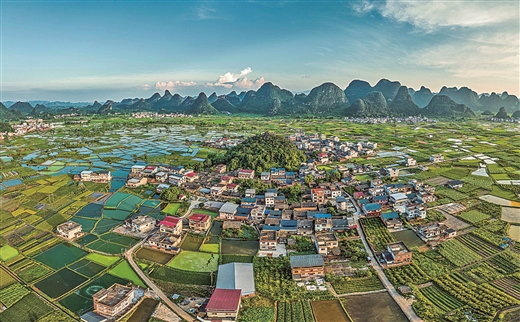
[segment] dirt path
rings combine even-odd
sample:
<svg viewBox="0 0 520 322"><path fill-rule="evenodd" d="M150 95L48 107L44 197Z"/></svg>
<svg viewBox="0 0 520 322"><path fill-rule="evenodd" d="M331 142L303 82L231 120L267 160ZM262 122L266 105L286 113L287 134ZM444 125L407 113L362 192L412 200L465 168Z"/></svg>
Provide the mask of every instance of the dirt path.
<svg viewBox="0 0 520 322"><path fill-rule="evenodd" d="M145 241L141 241L126 252L125 256L133 269L145 283L149 287L153 290L156 295L160 297L162 301L178 315L183 319L187 321L195 321L194 317L189 314L183 310L178 306L170 300L170 298L163 293L161 289L160 289L154 284L152 280L149 279L147 275L143 273L139 267L135 262L132 255L135 249L139 247Z"/></svg>
<svg viewBox="0 0 520 322"><path fill-rule="evenodd" d="M371 263L372 267L376 270L381 281L383 285L388 292L394 300L399 306L404 314L405 314L409 321L414 322L422 322L423 320L417 316L411 305L404 297L399 294L391 283L390 283L383 270L377 261L366 239L366 237L359 223L359 218L360 210L353 198L349 195L346 195L356 207L357 211L354 215L355 222L357 226L358 233L362 241L367 252L371 259Z"/></svg>

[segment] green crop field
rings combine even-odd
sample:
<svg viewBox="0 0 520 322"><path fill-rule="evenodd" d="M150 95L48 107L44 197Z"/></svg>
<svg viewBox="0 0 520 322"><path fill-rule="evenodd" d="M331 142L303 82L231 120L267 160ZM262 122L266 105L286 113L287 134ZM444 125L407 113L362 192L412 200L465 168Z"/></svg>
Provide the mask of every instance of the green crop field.
<svg viewBox="0 0 520 322"><path fill-rule="evenodd" d="M169 215L176 215L181 205L180 203L171 203L167 205L162 211L163 212Z"/></svg>
<svg viewBox="0 0 520 322"><path fill-rule="evenodd" d="M69 266L70 269L88 277L92 277L94 276L105 269L105 266L103 266L94 262L92 262L84 258L84 259L81 260Z"/></svg>
<svg viewBox="0 0 520 322"><path fill-rule="evenodd" d="M14 248L8 245L4 245L3 247L0 247L0 261L6 261L17 256L19 253L17 252L19 251Z"/></svg>
<svg viewBox="0 0 520 322"><path fill-rule="evenodd" d="M148 248L141 248L136 254L136 258L145 260L161 264L165 264L169 262L173 257L173 255Z"/></svg>
<svg viewBox="0 0 520 322"><path fill-rule="evenodd" d="M136 285L143 287L147 287L144 283L138 276L127 261L123 261L120 263L111 270L110 269L109 273L116 276L130 281Z"/></svg>
<svg viewBox="0 0 520 322"><path fill-rule="evenodd" d="M70 245L64 244L58 244L58 245L34 257L34 259L54 269L59 269L69 264L74 262L88 254L88 253L76 247Z"/></svg>
<svg viewBox="0 0 520 322"><path fill-rule="evenodd" d="M218 267L218 254L189 251L181 251L172 261L168 263L168 266L179 269L184 270L198 272L207 272L216 271Z"/></svg>
<svg viewBox="0 0 520 322"><path fill-rule="evenodd" d="M34 317L43 317L48 314L54 311L53 309L36 295L34 293L30 293L17 302L12 306L6 310L0 313L0 320L3 322L13 322L30 321L34 321Z"/></svg>
<svg viewBox="0 0 520 322"><path fill-rule="evenodd" d="M91 253L85 257L87 259L91 261L102 265L107 267L111 266L120 260L120 258L115 256L108 256L100 254L95 253Z"/></svg>
<svg viewBox="0 0 520 322"><path fill-rule="evenodd" d="M61 270L38 282L34 286L39 289L50 297L55 298L59 297L73 289L83 283L87 281L88 279L66 268Z"/></svg>

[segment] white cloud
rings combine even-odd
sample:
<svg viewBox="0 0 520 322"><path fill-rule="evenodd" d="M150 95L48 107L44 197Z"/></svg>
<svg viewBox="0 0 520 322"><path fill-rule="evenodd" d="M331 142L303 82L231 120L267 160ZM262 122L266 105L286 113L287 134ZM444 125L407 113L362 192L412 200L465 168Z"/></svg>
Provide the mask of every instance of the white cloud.
<svg viewBox="0 0 520 322"><path fill-rule="evenodd" d="M202 5L202 6L197 8L196 11L198 19L203 20L209 19L213 19L215 18L214 14L216 13L216 9L212 8Z"/></svg>
<svg viewBox="0 0 520 322"><path fill-rule="evenodd" d="M156 82L155 87L158 90L167 90L171 91L180 87L191 87L196 86L196 83L192 81L158 81L160 82Z"/></svg>
<svg viewBox="0 0 520 322"><path fill-rule="evenodd" d="M518 2L508 1L474 1L470 0L450 1L433 1L427 0L419 1L399 0L387 1L386 2L366 1L357 2L352 5L352 9L359 14L366 14L372 11L377 11L384 17L393 19L400 22L405 22L426 31L433 31L442 27L471 27L484 26L504 23L509 22L518 23L519 13L519 7Z"/></svg>
<svg viewBox="0 0 520 322"><path fill-rule="evenodd" d="M252 68L248 67L237 74L228 72L223 75L219 77L217 81L213 83L209 82L205 84L208 87L220 87L228 89L232 88L243 89L250 89L259 87L265 83L265 79L262 77L252 80L249 79L245 76L252 72Z"/></svg>
<svg viewBox="0 0 520 322"><path fill-rule="evenodd" d="M149 90L150 88L149 84L145 84L141 86L141 89L145 90Z"/></svg>

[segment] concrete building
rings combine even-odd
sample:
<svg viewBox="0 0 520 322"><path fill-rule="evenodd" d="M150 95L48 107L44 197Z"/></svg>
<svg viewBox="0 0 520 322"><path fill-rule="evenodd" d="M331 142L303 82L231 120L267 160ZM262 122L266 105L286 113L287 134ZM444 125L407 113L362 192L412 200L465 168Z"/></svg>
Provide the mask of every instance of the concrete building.
<svg viewBox="0 0 520 322"><path fill-rule="evenodd" d="M208 318L210 319L229 320L233 320L237 317L241 302L241 291L233 289L224 289L216 288L209 300L206 306L206 313Z"/></svg>
<svg viewBox="0 0 520 322"><path fill-rule="evenodd" d="M133 303L135 290L131 287L127 287L116 283L107 289L102 289L100 290L92 296L93 301L94 311L99 314L108 317L114 317L121 313Z"/></svg>
<svg viewBox="0 0 520 322"><path fill-rule="evenodd" d="M387 245L387 251L383 252L382 254L384 262L388 265L399 264L411 264L412 260L412 253L403 242L394 242Z"/></svg>
<svg viewBox="0 0 520 322"><path fill-rule="evenodd" d="M172 253L176 253L180 250L178 246L181 240L179 237L166 233L157 232L148 238L145 245L148 247L156 249L165 252Z"/></svg>
<svg viewBox="0 0 520 322"><path fill-rule="evenodd" d="M299 255L290 257L290 262L292 274L292 278L295 280L310 279L314 279L325 276L324 269L324 262L322 256L318 254L312 255Z"/></svg>
<svg viewBox="0 0 520 322"><path fill-rule="evenodd" d="M167 216L159 223L160 225L160 232L167 233L175 235L181 235L182 231L182 219L178 217L168 216Z"/></svg>
<svg viewBox="0 0 520 322"><path fill-rule="evenodd" d="M201 214L195 213L188 218L189 228L195 232L200 233L204 233L210 228L211 224L211 216L205 214Z"/></svg>
<svg viewBox="0 0 520 322"><path fill-rule="evenodd" d="M102 183L106 183L110 182L112 178L111 173L110 171L98 171L100 172L89 171L85 170L80 173L80 180L83 182L91 182Z"/></svg>
<svg viewBox="0 0 520 322"><path fill-rule="evenodd" d="M227 202L220 208L219 213L219 218L225 220L234 220L235 216L236 213L239 206L236 204L229 202Z"/></svg>
<svg viewBox="0 0 520 322"><path fill-rule="evenodd" d="M155 228L156 220L155 218L148 216L138 216L132 219L131 218L131 223L132 231L134 231L142 233L147 232Z"/></svg>
<svg viewBox="0 0 520 322"><path fill-rule="evenodd" d="M83 236L85 234L82 230L82 225L73 221L68 221L64 223L57 226L56 230L59 236L60 236L69 240L73 240Z"/></svg>

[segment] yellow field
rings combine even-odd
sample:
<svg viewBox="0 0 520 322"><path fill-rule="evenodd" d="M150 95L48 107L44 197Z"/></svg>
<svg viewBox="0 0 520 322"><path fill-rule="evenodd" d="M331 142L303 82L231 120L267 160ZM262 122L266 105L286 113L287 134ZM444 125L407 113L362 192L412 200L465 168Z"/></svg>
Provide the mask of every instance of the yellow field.
<svg viewBox="0 0 520 322"><path fill-rule="evenodd" d="M520 226L512 226L514 225L510 226L509 233L510 237L516 241L520 241Z"/></svg>
<svg viewBox="0 0 520 322"><path fill-rule="evenodd" d="M23 208L19 208L11 213L13 214L11 215L15 216L15 217L20 215L24 213L25 212L27 211Z"/></svg>
<svg viewBox="0 0 520 322"><path fill-rule="evenodd" d="M41 185L45 185L49 183L45 180L42 179L40 180L35 181Z"/></svg>
<svg viewBox="0 0 520 322"><path fill-rule="evenodd" d="M34 187L33 187L29 189L22 191L22 194L26 196L29 196L35 193L42 188L40 187L42 186L36 186Z"/></svg>
<svg viewBox="0 0 520 322"><path fill-rule="evenodd" d="M46 186L44 187L37 192L44 193L48 194L53 193L58 189L60 188L57 186Z"/></svg>

